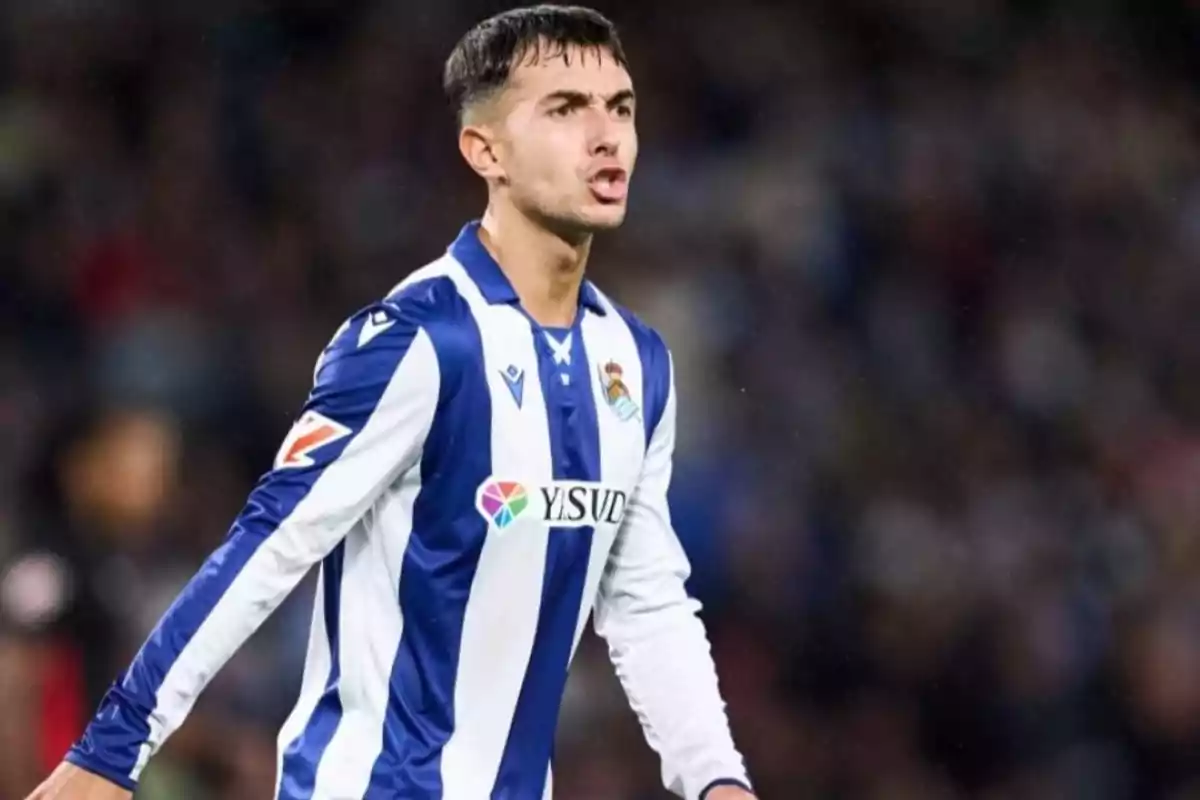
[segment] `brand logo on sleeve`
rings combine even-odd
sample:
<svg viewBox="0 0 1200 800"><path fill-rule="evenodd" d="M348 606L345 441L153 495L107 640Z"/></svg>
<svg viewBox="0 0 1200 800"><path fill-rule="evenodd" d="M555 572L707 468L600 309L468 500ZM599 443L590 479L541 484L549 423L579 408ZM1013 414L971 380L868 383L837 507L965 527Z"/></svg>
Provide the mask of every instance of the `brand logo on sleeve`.
<svg viewBox="0 0 1200 800"><path fill-rule="evenodd" d="M358 338L358 346L361 348L395 324L395 320L389 317L385 311L377 310L364 319Z"/></svg>
<svg viewBox="0 0 1200 800"><path fill-rule="evenodd" d="M285 438L278 452L275 462L276 469L308 467L315 463L311 455L316 451L351 434L351 429L315 411L308 411L295 423Z"/></svg>

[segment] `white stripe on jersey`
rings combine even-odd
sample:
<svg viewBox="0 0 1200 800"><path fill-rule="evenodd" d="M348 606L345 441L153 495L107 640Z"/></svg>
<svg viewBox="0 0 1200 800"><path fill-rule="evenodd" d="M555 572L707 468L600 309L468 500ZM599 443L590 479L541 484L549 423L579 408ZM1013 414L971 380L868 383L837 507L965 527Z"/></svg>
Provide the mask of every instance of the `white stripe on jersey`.
<svg viewBox="0 0 1200 800"><path fill-rule="evenodd" d="M383 500L347 538L340 610L339 644L341 676L339 688L343 711L339 724L319 764L313 797L362 797L368 788L373 764L380 750L388 698L391 666L403 632L403 622L396 596L400 568L412 529L413 506L420 489L420 462L405 474L395 495L385 495Z"/></svg>

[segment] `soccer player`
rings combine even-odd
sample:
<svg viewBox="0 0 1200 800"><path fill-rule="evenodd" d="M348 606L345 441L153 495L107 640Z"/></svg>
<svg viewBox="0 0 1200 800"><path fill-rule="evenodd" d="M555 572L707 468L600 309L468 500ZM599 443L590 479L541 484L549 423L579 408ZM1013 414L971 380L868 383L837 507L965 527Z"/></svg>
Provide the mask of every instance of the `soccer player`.
<svg viewBox="0 0 1200 800"><path fill-rule="evenodd" d="M672 529L666 500L674 447L676 403L670 354L659 336L583 279L592 236L620 225L637 153L634 92L619 37L608 19L585 8L540 6L502 13L475 26L456 46L445 67L446 92L459 111L459 151L489 189L483 219L467 224L442 257L419 269L385 297L343 323L317 361L312 393L231 531L170 608L58 769L31 797L41 800L128 799L148 760L182 722L207 682L315 564L321 565L306 667L298 703L279 734L276 796L281 800L487 800L540 800L551 797L553 740L569 664L589 615L607 644L621 682L661 763L665 787L687 800L752 798L744 763L732 740L705 632L683 585L690 566Z"/></svg>

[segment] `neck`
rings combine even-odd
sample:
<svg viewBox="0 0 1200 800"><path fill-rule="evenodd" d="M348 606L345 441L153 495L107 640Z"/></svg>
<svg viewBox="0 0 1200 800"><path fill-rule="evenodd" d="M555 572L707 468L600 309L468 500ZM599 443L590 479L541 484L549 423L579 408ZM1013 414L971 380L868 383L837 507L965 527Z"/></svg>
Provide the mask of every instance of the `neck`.
<svg viewBox="0 0 1200 800"><path fill-rule="evenodd" d="M580 291L592 238L589 233L576 241L570 241L536 223L510 205L492 203L485 212L479 232L481 242L497 262L512 285L524 309L535 321L544 326L567 327L573 324L577 313Z"/></svg>

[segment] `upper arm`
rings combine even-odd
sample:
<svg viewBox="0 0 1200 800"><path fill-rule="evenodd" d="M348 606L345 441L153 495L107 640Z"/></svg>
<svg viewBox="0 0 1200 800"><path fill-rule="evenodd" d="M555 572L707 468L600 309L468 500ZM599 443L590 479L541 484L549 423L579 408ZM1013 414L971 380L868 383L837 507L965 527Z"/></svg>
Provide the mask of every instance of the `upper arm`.
<svg viewBox="0 0 1200 800"><path fill-rule="evenodd" d="M430 427L437 404L440 379L438 360L431 341L416 315L387 303L374 305L349 318L322 353L314 371L314 385L293 426L282 442L267 480L282 483L317 481L337 484L338 492L328 496L361 501L377 493L397 474L415 462Z"/></svg>
<svg viewBox="0 0 1200 800"><path fill-rule="evenodd" d="M375 308L360 312L341 328L321 357L313 388L277 453L272 467L257 483L223 541L180 594L131 665L126 677L146 707L155 707L151 694L170 671L186 690L178 694L188 703L194 696L193 688L201 686L316 562L331 551L400 471L416 458L431 423L438 395L438 375L432 345L418 323L401 310Z"/></svg>
<svg viewBox="0 0 1200 800"><path fill-rule="evenodd" d="M437 403L439 376L433 345L417 320L400 310L379 303L354 315L340 328L317 362L313 386L276 454L270 469L257 483L230 534L275 539L302 560L316 561L336 543L398 474L415 461L429 429Z"/></svg>
<svg viewBox="0 0 1200 800"><path fill-rule="evenodd" d="M428 329L443 323L450 287L445 279L421 279L400 288L385 300L364 308L341 325L315 363L312 388L294 424L281 445L271 470L259 483L246 510L264 509L267 525L308 527L322 546L332 546L393 480L417 462L434 419L447 376L442 373L446 354L437 352Z"/></svg>

